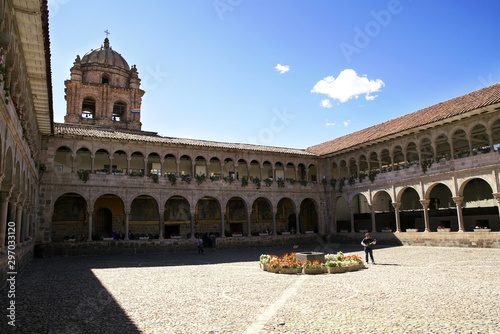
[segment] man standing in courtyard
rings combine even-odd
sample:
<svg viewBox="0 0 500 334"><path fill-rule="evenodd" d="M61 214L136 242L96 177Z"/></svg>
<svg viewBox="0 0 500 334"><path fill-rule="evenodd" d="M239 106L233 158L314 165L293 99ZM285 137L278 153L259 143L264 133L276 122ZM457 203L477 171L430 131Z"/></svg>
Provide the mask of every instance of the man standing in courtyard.
<svg viewBox="0 0 500 334"><path fill-rule="evenodd" d="M375 264L375 263L373 255L373 247L376 243L376 239L372 239L371 234L366 232L365 237L361 242L361 246L363 244L365 253L366 261L367 265L369 262L369 256L373 264Z"/></svg>
<svg viewBox="0 0 500 334"><path fill-rule="evenodd" d="M203 244L203 240L201 235L199 233L196 237L196 245L198 249L198 254L204 254Z"/></svg>

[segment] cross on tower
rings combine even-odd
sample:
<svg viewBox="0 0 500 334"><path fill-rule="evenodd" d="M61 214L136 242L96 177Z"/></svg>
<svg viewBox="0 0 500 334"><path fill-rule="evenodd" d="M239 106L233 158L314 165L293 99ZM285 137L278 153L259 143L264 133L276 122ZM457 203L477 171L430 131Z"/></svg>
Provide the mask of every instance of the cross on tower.
<svg viewBox="0 0 500 334"><path fill-rule="evenodd" d="M105 32L106 36L106 39L110 33L107 28L104 32Z"/></svg>

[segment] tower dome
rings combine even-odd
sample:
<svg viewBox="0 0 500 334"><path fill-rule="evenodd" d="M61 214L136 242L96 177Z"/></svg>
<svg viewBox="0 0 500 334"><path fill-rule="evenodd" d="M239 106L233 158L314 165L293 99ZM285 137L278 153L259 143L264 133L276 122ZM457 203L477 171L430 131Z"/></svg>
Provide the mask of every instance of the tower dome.
<svg viewBox="0 0 500 334"><path fill-rule="evenodd" d="M129 71L130 67L124 58L117 52L112 49L109 44L109 39L105 37L104 44L100 48L92 50L87 53L82 57L81 61L81 65L99 65L109 67L113 67L124 70Z"/></svg>

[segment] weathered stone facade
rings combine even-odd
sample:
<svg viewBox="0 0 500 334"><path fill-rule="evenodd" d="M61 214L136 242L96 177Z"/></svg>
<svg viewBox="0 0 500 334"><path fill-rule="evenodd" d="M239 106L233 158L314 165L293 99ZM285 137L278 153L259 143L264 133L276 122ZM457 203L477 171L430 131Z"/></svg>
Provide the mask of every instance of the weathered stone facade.
<svg viewBox="0 0 500 334"><path fill-rule="evenodd" d="M9 247L20 250L17 269L32 255L34 242L49 248L60 242L88 242L88 246L69 244L69 248L90 249L96 244L107 246L110 233L123 234L124 243L135 249L146 239L161 248L178 244L189 245L194 234L217 235L223 247L302 240L356 240L366 230L389 242L415 244L499 247L500 85L496 84L305 150L165 137L143 130L140 121L142 97L145 93L140 87L139 71L114 50L107 39L101 47L76 58L66 82L67 115L63 124L53 123L47 2L9 0L1 3L0 52L1 79L0 86L0 220L1 264L7 264Z"/></svg>

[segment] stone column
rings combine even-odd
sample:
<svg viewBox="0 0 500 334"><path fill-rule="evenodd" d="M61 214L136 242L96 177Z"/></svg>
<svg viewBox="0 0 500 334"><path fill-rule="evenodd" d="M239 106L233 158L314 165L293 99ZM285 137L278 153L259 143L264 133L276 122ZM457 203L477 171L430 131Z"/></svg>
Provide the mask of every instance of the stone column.
<svg viewBox="0 0 500 334"><path fill-rule="evenodd" d="M401 202L393 202L392 205L393 206L395 210L396 228L396 232L401 232L401 228L400 219L399 211L401 204Z"/></svg>
<svg viewBox="0 0 500 334"><path fill-rule="evenodd" d="M7 191L1 191L0 194L0 247L1 251L0 253L5 253L5 246L7 226L7 220L9 199L11 194L11 190Z"/></svg>
<svg viewBox="0 0 500 334"><path fill-rule="evenodd" d="M247 211L247 225L248 235L249 237L253 236L251 234L251 210L249 211Z"/></svg>
<svg viewBox="0 0 500 334"><path fill-rule="evenodd" d="M452 197L452 198L456 205L458 222L458 232L464 232L463 212L462 211L462 204L464 197L462 196L454 196L456 197Z"/></svg>
<svg viewBox="0 0 500 334"><path fill-rule="evenodd" d="M90 173L95 173L95 155L91 155L90 158L91 156L91 169Z"/></svg>
<svg viewBox="0 0 500 334"><path fill-rule="evenodd" d="M146 178L149 173L147 169L147 166L148 160L146 156L144 159L144 167L143 171L144 171L143 173Z"/></svg>
<svg viewBox="0 0 500 334"><path fill-rule="evenodd" d="M71 173L74 173L75 171L75 161L77 157L77 155L78 154L74 153L72 154L71 155L72 159L71 160Z"/></svg>
<svg viewBox="0 0 500 334"><path fill-rule="evenodd" d="M129 237L129 215L130 213L126 211L125 214L125 231L124 240L130 240Z"/></svg>
<svg viewBox="0 0 500 334"><path fill-rule="evenodd" d="M301 234L300 231L300 212L296 214L296 234Z"/></svg>
<svg viewBox="0 0 500 334"><path fill-rule="evenodd" d="M191 233L191 238L194 238L195 230L194 218L195 216L195 211L191 211L190 214Z"/></svg>
<svg viewBox="0 0 500 334"><path fill-rule="evenodd" d="M88 217L88 236L87 241L92 241L92 223L93 211L89 210L87 213Z"/></svg>
<svg viewBox="0 0 500 334"><path fill-rule="evenodd" d="M127 157L126 160L127 158L127 174L130 174L130 167L131 157Z"/></svg>
<svg viewBox="0 0 500 334"><path fill-rule="evenodd" d="M430 232L431 228L430 230L429 213L429 204L431 201L427 199L423 199L419 201L421 202L420 203L424 209L424 221L425 227L424 231L426 232Z"/></svg>
<svg viewBox="0 0 500 334"><path fill-rule="evenodd" d="M159 240L163 240L164 238L164 223L163 218L164 212L161 210L159 210Z"/></svg>
<svg viewBox="0 0 500 334"><path fill-rule="evenodd" d="M164 176L164 166L163 168L164 163L164 159L162 157L160 160L160 172L159 176L160 178Z"/></svg>
<svg viewBox="0 0 500 334"><path fill-rule="evenodd" d="M225 216L226 212L224 211L223 213L221 210L221 237L225 237Z"/></svg>
<svg viewBox="0 0 500 334"><path fill-rule="evenodd" d="M499 214L500 216L500 193L493 193L493 195L495 199L497 202L497 203Z"/></svg>
<svg viewBox="0 0 500 334"><path fill-rule="evenodd" d="M273 231L272 235L274 236L278 235L277 234L276 227L277 229L276 222L276 217L277 211L274 211L273 209L272 216L272 221Z"/></svg>
<svg viewBox="0 0 500 334"><path fill-rule="evenodd" d="M108 172L105 174L112 174L113 170L112 166L113 156L111 155L108 156L109 161L109 165Z"/></svg>
<svg viewBox="0 0 500 334"><path fill-rule="evenodd" d="M221 162L220 165L220 178L221 180L225 177L224 172L224 166L225 166L224 162Z"/></svg>
<svg viewBox="0 0 500 334"><path fill-rule="evenodd" d="M429 232L430 230L429 213L428 208L429 210L429 206L430 200L420 200L420 202L422 205L423 206L424 220L425 227L424 231Z"/></svg>

